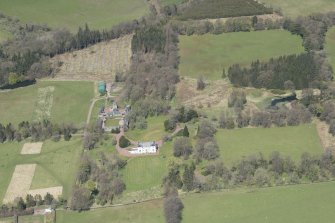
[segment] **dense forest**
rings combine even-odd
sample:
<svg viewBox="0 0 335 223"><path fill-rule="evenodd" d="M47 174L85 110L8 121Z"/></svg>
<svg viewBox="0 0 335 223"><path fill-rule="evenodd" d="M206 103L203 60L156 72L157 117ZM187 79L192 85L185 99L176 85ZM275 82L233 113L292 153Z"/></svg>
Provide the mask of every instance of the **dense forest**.
<svg viewBox="0 0 335 223"><path fill-rule="evenodd" d="M301 89L310 87L311 84L316 84L321 81L327 81L332 80L332 71L331 67L323 64L324 59L319 55L311 53L304 53L299 55L295 55L283 56L263 63L258 61L253 62L249 68L241 68L241 66L237 64L231 66L228 70L228 76L231 82L236 86L252 86L257 88L280 89Z"/></svg>

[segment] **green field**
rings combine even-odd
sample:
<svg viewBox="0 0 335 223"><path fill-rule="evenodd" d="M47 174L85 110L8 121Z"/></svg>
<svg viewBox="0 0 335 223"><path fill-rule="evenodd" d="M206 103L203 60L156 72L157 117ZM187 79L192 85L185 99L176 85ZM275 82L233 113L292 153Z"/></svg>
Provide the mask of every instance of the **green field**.
<svg viewBox="0 0 335 223"><path fill-rule="evenodd" d="M130 130L126 132L126 137L127 137L132 140L137 141L157 141L162 139L164 135L165 135L169 134L164 131L164 122L167 118L167 116L157 116L153 117L148 117L147 120L147 129L142 130L140 129Z"/></svg>
<svg viewBox="0 0 335 223"><path fill-rule="evenodd" d="M188 76L196 78L201 75L210 80L215 80L221 78L223 68L226 68L226 73L230 65L238 63L245 66L258 59L265 61L273 57L278 57L282 55L296 54L304 51L301 40L298 36L290 34L289 32L281 30L271 30L267 31L229 33L218 35L207 34L203 35L183 36L179 36L180 44L179 42L180 54L180 74L183 76Z"/></svg>
<svg viewBox="0 0 335 223"><path fill-rule="evenodd" d="M227 192L222 192L195 194L189 195L183 198L183 202L185 207L183 214L183 223L200 223L204 222L217 223L227 222L232 223L281 223L285 222L296 223L313 223L317 222L328 223L333 223L335 216L335 203L334 182L326 183L267 188L252 191L240 189ZM59 211L57 217L57 223L77 222L88 223L96 221L108 223L124 223L128 222L137 223L164 223L162 200L155 201L121 207L101 209L83 213Z"/></svg>
<svg viewBox="0 0 335 223"><path fill-rule="evenodd" d="M275 9L281 9L282 13L286 16L294 18L300 15L305 16L309 15L313 13L323 13L327 12L332 11L335 9L335 1L333 0L298 0L294 1L288 0L262 0L259 2L261 2L274 8Z"/></svg>
<svg viewBox="0 0 335 223"><path fill-rule="evenodd" d="M41 106L37 104L38 100L38 89L50 86L54 86L52 105L50 112L51 120L58 123L68 123L81 124L85 123L87 116L91 98L94 96L93 85L91 82L65 82L41 81L34 85L5 92L0 92L0 123L6 124L10 122L14 124L17 124L22 121L31 121L35 118L36 109L41 108Z"/></svg>
<svg viewBox="0 0 335 223"><path fill-rule="evenodd" d="M59 28L64 27L76 32L79 26L84 26L86 22L90 27L99 28L97 29L109 28L117 24L139 18L147 13L149 10L146 0L96 0L92 1L88 0L55 0L51 1L39 0L2 0L0 3L0 7L2 12L7 15L18 18L24 22L29 23L47 24L50 26Z"/></svg>
<svg viewBox="0 0 335 223"><path fill-rule="evenodd" d="M34 177L32 182L31 189L39 189L44 187L63 186L63 195L68 198L74 181L75 174L77 169L77 164L81 151L82 145L81 140L78 138L68 142L62 141L58 142L46 141L43 145L41 154L35 155L20 155L23 143L9 143L1 144L0 153L0 204L2 202L16 165L21 164L37 164Z"/></svg>
<svg viewBox="0 0 335 223"><path fill-rule="evenodd" d="M328 30L326 37L325 49L326 51L327 57L329 61L332 66L333 70L335 70L335 27L332 27L332 28Z"/></svg>
<svg viewBox="0 0 335 223"><path fill-rule="evenodd" d="M186 1L184 0L160 0L161 4L164 6L175 4L177 5L182 3Z"/></svg>
<svg viewBox="0 0 335 223"><path fill-rule="evenodd" d="M311 154L321 154L323 150L318 135L316 128L313 124L308 124L295 127L267 128L247 128L231 130L219 130L216 135L216 139L220 147L220 153L222 158L227 164L231 164L235 161L238 161L241 157L261 152L267 158L273 151L277 151L284 155L289 155L294 160L299 160L302 153L307 152Z"/></svg>
<svg viewBox="0 0 335 223"><path fill-rule="evenodd" d="M172 158L172 143L165 143L161 149L160 147L160 152L159 156L152 156L132 158L129 160L125 169L122 173L123 174L123 178L127 186L127 191L125 192L130 192L143 190L153 188L161 185L163 177L167 174L168 165L168 161Z"/></svg>

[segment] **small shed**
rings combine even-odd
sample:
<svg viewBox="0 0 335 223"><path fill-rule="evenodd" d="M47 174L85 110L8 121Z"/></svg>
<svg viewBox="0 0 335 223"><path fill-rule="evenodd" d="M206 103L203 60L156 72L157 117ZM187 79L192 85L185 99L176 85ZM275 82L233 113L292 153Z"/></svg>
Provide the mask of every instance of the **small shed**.
<svg viewBox="0 0 335 223"><path fill-rule="evenodd" d="M98 90L101 95L105 94L106 92L106 82L102 81L103 82L99 82L98 86Z"/></svg>

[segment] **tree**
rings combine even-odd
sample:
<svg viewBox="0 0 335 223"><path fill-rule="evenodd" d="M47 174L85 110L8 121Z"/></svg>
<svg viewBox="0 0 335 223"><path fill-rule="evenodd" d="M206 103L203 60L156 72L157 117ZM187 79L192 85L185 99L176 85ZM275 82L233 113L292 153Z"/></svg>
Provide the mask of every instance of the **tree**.
<svg viewBox="0 0 335 223"><path fill-rule="evenodd" d="M166 221L166 223L180 223L182 219L182 211L184 207L179 197L178 196L177 192L173 192L175 193L170 193L165 197L164 202L164 213Z"/></svg>
<svg viewBox="0 0 335 223"><path fill-rule="evenodd" d="M185 137L189 137L189 131L187 126L185 125L184 129L183 130L183 136Z"/></svg>
<svg viewBox="0 0 335 223"><path fill-rule="evenodd" d="M44 197L44 203L47 205L51 205L54 199L53 195L52 195L49 193L47 193Z"/></svg>
<svg viewBox="0 0 335 223"><path fill-rule="evenodd" d="M217 158L218 156L219 158L219 151L218 146L215 142L211 141L209 142L207 142L204 146L203 156L202 157L207 160L212 160Z"/></svg>
<svg viewBox="0 0 335 223"><path fill-rule="evenodd" d="M262 168L258 168L255 173L254 175L254 179L256 184L261 187L266 185L269 184L270 179L268 173L266 169Z"/></svg>
<svg viewBox="0 0 335 223"><path fill-rule="evenodd" d="M131 145L131 143L125 136L121 136L119 140L119 146L122 148L126 148Z"/></svg>
<svg viewBox="0 0 335 223"><path fill-rule="evenodd" d="M183 184L180 176L179 166L177 164L173 163L169 169L168 175L163 178L163 183L166 188L174 188L181 189Z"/></svg>
<svg viewBox="0 0 335 223"><path fill-rule="evenodd" d="M27 207L32 207L36 206L36 202L33 196L29 194L26 196L26 201Z"/></svg>
<svg viewBox="0 0 335 223"><path fill-rule="evenodd" d="M186 165L185 166L184 172L183 175L183 190L188 191L192 191L194 188L194 181L195 175L194 177L195 166L193 162L190 166Z"/></svg>
<svg viewBox="0 0 335 223"><path fill-rule="evenodd" d="M202 138L213 137L217 131L213 124L208 120L204 119L206 120L202 120L199 125L198 130L197 136L200 138Z"/></svg>
<svg viewBox="0 0 335 223"><path fill-rule="evenodd" d="M91 191L85 188L77 187L76 187L73 189L70 208L73 210L83 211L84 210L88 210L92 204L93 202L91 195Z"/></svg>
<svg viewBox="0 0 335 223"><path fill-rule="evenodd" d="M335 119L334 119L330 121L329 129L329 133L333 135L334 137L335 135Z"/></svg>
<svg viewBox="0 0 335 223"><path fill-rule="evenodd" d="M191 142L189 138L185 137L179 137L178 139L177 137L174 143L173 150L174 156L178 157L182 156L184 159L188 159L188 157L192 154L193 150L193 147Z"/></svg>
<svg viewBox="0 0 335 223"><path fill-rule="evenodd" d="M203 90L205 88L205 84L203 76L199 76L197 80L197 90Z"/></svg>

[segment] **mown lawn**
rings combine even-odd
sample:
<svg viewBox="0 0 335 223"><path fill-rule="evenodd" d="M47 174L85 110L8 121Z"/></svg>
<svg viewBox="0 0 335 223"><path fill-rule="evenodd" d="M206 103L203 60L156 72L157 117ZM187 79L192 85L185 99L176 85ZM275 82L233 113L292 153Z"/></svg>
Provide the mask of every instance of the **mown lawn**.
<svg viewBox="0 0 335 223"><path fill-rule="evenodd" d="M167 116L157 116L153 117L148 117L147 120L147 128L142 130L140 129L130 130L126 132L126 137L127 137L132 140L137 141L157 141L162 139L164 135L168 135L169 134L164 131L164 122L167 118Z"/></svg>
<svg viewBox="0 0 335 223"><path fill-rule="evenodd" d="M186 1L184 0L160 0L160 1L163 7L164 6L175 4L177 5L182 3Z"/></svg>
<svg viewBox="0 0 335 223"><path fill-rule="evenodd" d="M248 66L253 61L258 60L265 61L273 57L278 57L283 55L296 54L303 52L302 42L299 37L283 30L270 30L268 31L246 32L232 33L228 33L217 35L210 34L186 36L179 36L180 61L180 74L183 76L187 76L197 78L202 75L209 80L216 80L221 78L224 67L227 73L229 66L237 63L243 66Z"/></svg>
<svg viewBox="0 0 335 223"><path fill-rule="evenodd" d="M311 154L321 154L323 150L315 125L311 124L294 127L270 128L247 128L231 130L219 130L216 135L216 139L219 145L221 158L223 159L226 164L231 164L235 161L237 161L243 157L253 154L262 153L267 158L273 151L277 151L284 155L288 155L294 160L299 160L302 153L307 152Z"/></svg>
<svg viewBox="0 0 335 223"><path fill-rule="evenodd" d="M122 172L123 178L127 186L126 193L129 192L144 190L159 186L162 184L163 177L167 174L168 166L168 162L172 155L172 143L165 143L161 149L160 147L160 152L159 156L155 156L139 157L129 159L127 164L125 168Z"/></svg>
<svg viewBox="0 0 335 223"><path fill-rule="evenodd" d="M34 215L36 216L19 216L19 223L44 223L44 216L38 215ZM14 222L13 218L7 218L5 219L0 219L0 222L3 223L14 223Z"/></svg>
<svg viewBox="0 0 335 223"><path fill-rule="evenodd" d="M67 28L73 31L77 31L79 26L83 27L86 23L91 27L99 29L107 29L117 24L139 18L147 13L149 10L146 0L98 0L92 1L84 0L55 0L51 1L39 0L4 0L0 2L0 7L2 12L7 15L18 18L24 22L29 23L47 24L52 27L63 28Z"/></svg>
<svg viewBox="0 0 335 223"><path fill-rule="evenodd" d="M94 97L93 84L90 82L68 82L62 81L58 82L50 81L39 81L37 84L26 87L16 89L6 92L0 92L0 123L6 124L10 122L16 125L23 121L32 121L33 119L34 112L37 108L38 89L50 86L54 86L53 97L53 101L50 113L51 115L51 121L58 123L73 123L79 125L85 124L90 104L90 100Z"/></svg>
<svg viewBox="0 0 335 223"><path fill-rule="evenodd" d="M332 11L335 9L335 1L333 0L298 0L294 1L288 0L261 0L260 2L264 3L274 8L275 9L281 9L282 13L286 16L293 18L295 18L301 15L302 16L306 16L315 13L323 13L327 12Z"/></svg>
<svg viewBox="0 0 335 223"><path fill-rule="evenodd" d="M329 29L326 36L325 50L326 50L327 57L334 71L335 69L335 27L333 27Z"/></svg>
<svg viewBox="0 0 335 223"><path fill-rule="evenodd" d="M204 222L219 223L225 222L236 223L281 223L285 222L296 223L313 223L317 222L328 223L333 223L335 216L335 203L334 182L324 183L279 187L268 188L253 190L247 190L241 189L224 192L193 194L185 196L182 200L184 204L185 208L183 212L183 223L200 223ZM137 223L164 223L163 204L162 200L155 201L113 208L107 208L80 213L76 212L57 211L57 223L78 222L87 223L96 221L110 223L124 223L128 222Z"/></svg>
<svg viewBox="0 0 335 223"><path fill-rule="evenodd" d="M23 143L10 143L0 144L0 204L2 202L16 165L23 164L37 164L31 187L31 189L37 189L46 187L63 186L63 196L68 197L74 182L75 175L77 170L79 157L82 150L82 143L80 138L75 138L68 142L63 141L57 142L48 141L44 142L41 153L34 155L20 155Z"/></svg>

